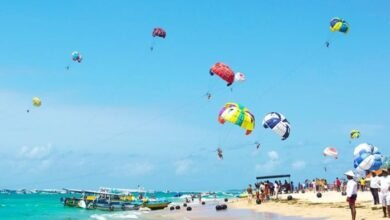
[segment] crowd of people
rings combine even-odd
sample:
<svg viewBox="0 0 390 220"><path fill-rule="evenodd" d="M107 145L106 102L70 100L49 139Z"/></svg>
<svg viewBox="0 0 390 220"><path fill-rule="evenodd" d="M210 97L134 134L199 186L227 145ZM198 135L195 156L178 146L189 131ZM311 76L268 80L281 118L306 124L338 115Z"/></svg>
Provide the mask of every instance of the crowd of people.
<svg viewBox="0 0 390 220"><path fill-rule="evenodd" d="M390 168L389 168L367 174L366 178L357 178L353 171L349 171L344 174L346 178L336 178L332 183L328 183L326 179L316 178L312 180L306 179L303 183L299 183L295 186L293 182L285 180L283 181L278 180L274 181L270 181L256 182L253 189L250 183L247 189L248 201L251 204L254 196L255 196L257 205L272 198L277 199L279 194L284 193L305 193L306 191L313 192L322 192L331 191L342 192L342 195L345 195L351 211L352 220L356 220L356 213L355 202L357 198L358 192L371 191L374 205L379 205L381 204L383 212L383 216L390 219Z"/></svg>

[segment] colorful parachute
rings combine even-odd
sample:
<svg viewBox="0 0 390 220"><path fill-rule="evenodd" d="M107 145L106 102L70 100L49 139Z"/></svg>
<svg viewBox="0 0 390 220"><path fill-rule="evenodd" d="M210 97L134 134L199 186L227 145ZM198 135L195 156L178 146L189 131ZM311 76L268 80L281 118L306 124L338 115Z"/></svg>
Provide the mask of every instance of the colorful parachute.
<svg viewBox="0 0 390 220"><path fill-rule="evenodd" d="M263 127L267 129L268 128L272 129L275 133L282 137L282 140L286 140L289 137L290 133L290 124L283 114L282 116L282 114L275 112L271 112L266 115L263 120Z"/></svg>
<svg viewBox="0 0 390 220"><path fill-rule="evenodd" d="M238 72L235 74L234 81L245 81L246 79L245 75L243 73L239 72Z"/></svg>
<svg viewBox="0 0 390 220"><path fill-rule="evenodd" d="M217 75L225 81L227 82L227 86L231 86L235 79L235 75L232 69L227 65L221 62L218 62L211 67L210 71L210 75L213 76L214 74Z"/></svg>
<svg viewBox="0 0 390 220"><path fill-rule="evenodd" d="M40 107L42 103L40 98L38 97L33 97L32 102L32 104L36 107Z"/></svg>
<svg viewBox="0 0 390 220"><path fill-rule="evenodd" d="M166 36L166 31L164 29L157 27L158 28L154 28L152 34L153 37L158 37L165 38Z"/></svg>
<svg viewBox="0 0 390 220"><path fill-rule="evenodd" d="M378 148L373 146L373 145L367 143L363 143L359 145L354 149L354 166L358 172L365 171L370 171L377 170L382 166L383 162L383 157Z"/></svg>
<svg viewBox="0 0 390 220"><path fill-rule="evenodd" d="M83 58L79 52L78 51L74 51L73 53L72 51L72 60L76 62L77 61L79 63L81 63L83 59Z"/></svg>
<svg viewBox="0 0 390 220"><path fill-rule="evenodd" d="M338 32L345 33L345 34L349 32L350 26L346 21L337 17L333 18L332 18L330 22L330 30L333 32Z"/></svg>
<svg viewBox="0 0 390 220"><path fill-rule="evenodd" d="M248 135L254 130L255 126L255 118L253 114L245 107L239 104L235 103L226 103L224 107L220 110L218 117L219 122L224 125L225 121L227 121L246 129L246 135Z"/></svg>
<svg viewBox="0 0 390 220"><path fill-rule="evenodd" d="M338 159L338 153L336 149L331 147L326 147L323 152L323 155L326 156L330 156L336 158L334 159Z"/></svg>
<svg viewBox="0 0 390 220"><path fill-rule="evenodd" d="M350 134L350 138L352 139L356 139L360 137L360 131L355 129L351 131Z"/></svg>

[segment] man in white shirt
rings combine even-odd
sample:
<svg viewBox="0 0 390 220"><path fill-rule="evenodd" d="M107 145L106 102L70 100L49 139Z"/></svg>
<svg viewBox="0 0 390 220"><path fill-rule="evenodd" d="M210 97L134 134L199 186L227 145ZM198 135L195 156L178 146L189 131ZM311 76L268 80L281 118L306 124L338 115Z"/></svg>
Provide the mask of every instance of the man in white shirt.
<svg viewBox="0 0 390 220"><path fill-rule="evenodd" d="M379 178L374 171L373 173L372 171L371 175L370 186L370 190L372 194L374 202L374 205L378 205L380 203L379 200L378 189L379 191Z"/></svg>
<svg viewBox="0 0 390 220"><path fill-rule="evenodd" d="M390 186L390 178L389 178L387 170L382 170L382 173L380 178L379 179L379 183L380 189L379 187L380 193L380 199L382 204L383 214L384 212L384 217L390 216L390 192L389 194Z"/></svg>
<svg viewBox="0 0 390 220"><path fill-rule="evenodd" d="M348 180L346 188L347 197L347 201L351 210L351 212L352 220L355 220L356 218L356 209L355 204L357 196L357 184L354 180L355 175L354 174L351 170L345 173L345 174Z"/></svg>
<svg viewBox="0 0 390 220"><path fill-rule="evenodd" d="M275 198L278 199L279 189L279 184L278 186L277 181L275 181L274 186L275 194Z"/></svg>

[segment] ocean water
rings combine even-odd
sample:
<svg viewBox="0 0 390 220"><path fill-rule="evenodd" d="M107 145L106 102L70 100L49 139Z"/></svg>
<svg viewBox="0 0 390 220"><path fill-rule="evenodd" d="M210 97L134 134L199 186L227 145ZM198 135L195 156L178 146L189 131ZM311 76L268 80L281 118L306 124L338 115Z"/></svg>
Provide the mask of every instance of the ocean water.
<svg viewBox="0 0 390 220"><path fill-rule="evenodd" d="M167 219L165 220L177 219L178 216L187 215L179 218L182 219L192 219L184 209L172 211L167 210L146 212L138 211L118 211L110 212L98 210L88 210L77 208L67 207L60 201L62 197L71 197L77 195L55 194L0 194L0 220L80 220L84 219L99 220L132 219L148 220L159 219ZM191 215L205 217L212 219L243 219L268 220L291 219L298 219L296 218L287 218L267 213L254 213L248 210L231 210L224 212L217 213L214 208L222 200L216 200L211 196L203 199L206 203L206 207L201 205L196 201L190 205L194 208ZM156 197L173 201L173 204L182 204L184 196L180 197L174 197L174 194L160 193L155 193ZM219 193L217 198L233 198L236 194L226 193Z"/></svg>

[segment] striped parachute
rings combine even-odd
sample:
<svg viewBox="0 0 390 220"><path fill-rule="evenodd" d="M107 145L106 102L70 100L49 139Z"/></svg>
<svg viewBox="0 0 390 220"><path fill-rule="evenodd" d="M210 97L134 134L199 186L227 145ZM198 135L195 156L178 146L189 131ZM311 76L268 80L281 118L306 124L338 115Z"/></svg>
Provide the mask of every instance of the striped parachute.
<svg viewBox="0 0 390 220"><path fill-rule="evenodd" d="M360 131L355 129L351 131L350 134L350 138L352 139L356 139L360 137Z"/></svg>
<svg viewBox="0 0 390 220"><path fill-rule="evenodd" d="M254 130L255 126L255 118L253 114L245 107L239 104L235 103L226 103L224 107L220 110L218 117L218 121L222 124L223 124L227 121L234 124L239 126L242 128L246 129L246 135L248 135Z"/></svg>
<svg viewBox="0 0 390 220"><path fill-rule="evenodd" d="M326 147L323 152L323 155L326 156L330 156L336 158L334 159L338 159L338 153L336 149L332 147Z"/></svg>
<svg viewBox="0 0 390 220"><path fill-rule="evenodd" d="M383 162L383 157L378 148L370 144L366 143L363 143L359 145L354 149L354 166L358 172L366 171L370 171L377 170L382 166Z"/></svg>
<svg viewBox="0 0 390 220"><path fill-rule="evenodd" d="M218 62L212 66L209 72L211 76L216 75L217 75L222 79L227 82L227 86L228 86L232 85L235 79L235 75L232 69L227 65L221 62Z"/></svg>
<svg viewBox="0 0 390 220"><path fill-rule="evenodd" d="M282 137L282 140L286 140L289 137L290 133L290 124L283 114L282 116L282 114L275 112L271 112L266 115L263 120L263 127L267 129L268 128L272 129L275 133Z"/></svg>
<svg viewBox="0 0 390 220"><path fill-rule="evenodd" d="M349 32L350 26L346 21L337 17L335 17L331 19L330 24L330 30L333 32L338 32L345 33L345 34Z"/></svg>

